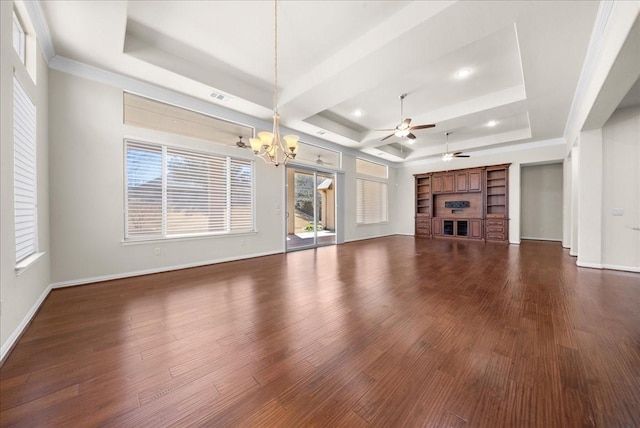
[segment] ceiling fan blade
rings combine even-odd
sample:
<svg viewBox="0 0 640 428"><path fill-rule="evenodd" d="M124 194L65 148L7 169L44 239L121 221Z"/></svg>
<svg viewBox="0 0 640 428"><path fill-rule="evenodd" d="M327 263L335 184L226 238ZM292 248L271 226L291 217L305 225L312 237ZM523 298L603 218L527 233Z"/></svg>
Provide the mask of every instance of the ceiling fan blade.
<svg viewBox="0 0 640 428"><path fill-rule="evenodd" d="M432 128L436 126L435 124L428 124L424 125L420 125L412 126L411 125L410 130L416 130L423 129Z"/></svg>
<svg viewBox="0 0 640 428"><path fill-rule="evenodd" d="M453 157L466 158L470 157L470 155L456 154L454 154Z"/></svg>
<svg viewBox="0 0 640 428"><path fill-rule="evenodd" d="M416 136L412 133L408 133L406 137L410 139L416 139Z"/></svg>
<svg viewBox="0 0 640 428"><path fill-rule="evenodd" d="M391 134L381 139L381 141L384 141L388 139L389 138L390 138L396 134L394 133Z"/></svg>
<svg viewBox="0 0 640 428"><path fill-rule="evenodd" d="M410 118L405 118L402 123L402 125L403 125L407 127L409 127L412 119Z"/></svg>

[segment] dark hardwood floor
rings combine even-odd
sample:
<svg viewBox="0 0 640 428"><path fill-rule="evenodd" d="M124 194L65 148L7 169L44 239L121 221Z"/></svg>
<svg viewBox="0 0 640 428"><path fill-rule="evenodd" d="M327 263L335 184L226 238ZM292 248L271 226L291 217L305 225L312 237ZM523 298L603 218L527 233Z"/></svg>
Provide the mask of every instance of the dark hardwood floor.
<svg viewBox="0 0 640 428"><path fill-rule="evenodd" d="M574 259L556 243L523 242L520 247L396 236L254 259L53 291L0 371L0 420L2 426L74 427L249 426L301 426L568 427L589 426L612 427L640 426L640 278L638 274L577 268Z"/></svg>

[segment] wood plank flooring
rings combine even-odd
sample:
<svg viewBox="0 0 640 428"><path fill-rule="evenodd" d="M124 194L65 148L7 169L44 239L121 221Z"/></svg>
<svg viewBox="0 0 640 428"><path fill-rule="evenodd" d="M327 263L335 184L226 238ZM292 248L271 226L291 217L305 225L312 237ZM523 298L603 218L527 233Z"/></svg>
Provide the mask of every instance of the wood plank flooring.
<svg viewBox="0 0 640 428"><path fill-rule="evenodd" d="M52 291L32 323L0 371L0 425L52 427L277 426L343 426L524 427L640 427L640 274L577 268L574 260L557 243L527 242L513 246L395 236L280 255Z"/></svg>

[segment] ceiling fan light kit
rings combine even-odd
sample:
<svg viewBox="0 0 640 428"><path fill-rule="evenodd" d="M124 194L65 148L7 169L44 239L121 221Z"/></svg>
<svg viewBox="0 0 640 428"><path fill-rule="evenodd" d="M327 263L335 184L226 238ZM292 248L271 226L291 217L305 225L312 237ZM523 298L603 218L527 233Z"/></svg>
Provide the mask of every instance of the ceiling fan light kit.
<svg viewBox="0 0 640 428"><path fill-rule="evenodd" d="M393 133L381 139L381 141L384 141L391 137L395 136L399 138L407 138L414 141L417 138L411 131L430 128L437 126L434 124L430 124L411 126L411 118L403 118L403 105L404 99L407 95L406 93L400 95L400 115L401 121L399 125L392 129L379 129L376 131L393 131Z"/></svg>
<svg viewBox="0 0 640 428"><path fill-rule="evenodd" d="M455 152L453 153L449 152L448 145L448 136L453 133L449 131L450 132L445 132L446 140L446 152L442 154L441 159L442 161L447 162L451 161L454 158L467 158L471 156L462 154L462 152Z"/></svg>

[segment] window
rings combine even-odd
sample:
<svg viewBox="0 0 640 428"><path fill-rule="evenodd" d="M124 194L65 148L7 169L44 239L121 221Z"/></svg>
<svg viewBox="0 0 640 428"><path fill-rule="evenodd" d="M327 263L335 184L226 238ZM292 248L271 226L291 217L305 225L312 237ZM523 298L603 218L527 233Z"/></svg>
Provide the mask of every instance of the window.
<svg viewBox="0 0 640 428"><path fill-rule="evenodd" d="M375 177L383 179L388 179L388 168L386 165L380 164L362 159L358 158L356 160L356 172L359 174Z"/></svg>
<svg viewBox="0 0 640 428"><path fill-rule="evenodd" d="M356 180L356 199L357 203L356 214L357 224L370 224L383 223L388 221L388 167L384 165L357 158L356 163L356 171L358 176Z"/></svg>
<svg viewBox="0 0 640 428"><path fill-rule="evenodd" d="M24 29L17 16L14 10L13 15L13 46L21 60L24 65L26 58L26 38Z"/></svg>
<svg viewBox="0 0 640 428"><path fill-rule="evenodd" d="M126 240L166 238L251 231L254 230L253 209L253 162L154 144L126 141Z"/></svg>
<svg viewBox="0 0 640 428"><path fill-rule="evenodd" d="M14 77L14 199L16 258L17 264L37 252L37 197L36 186L37 182L36 165L36 108L16 78Z"/></svg>

